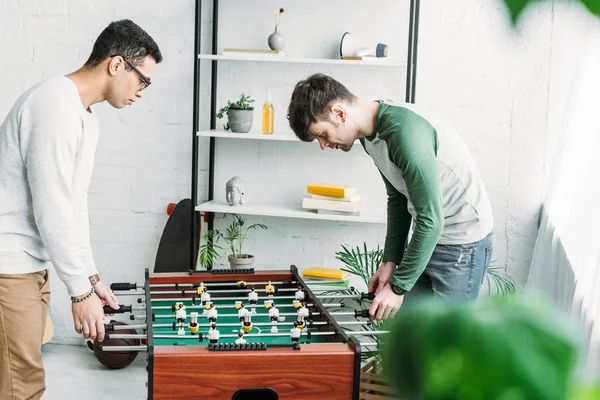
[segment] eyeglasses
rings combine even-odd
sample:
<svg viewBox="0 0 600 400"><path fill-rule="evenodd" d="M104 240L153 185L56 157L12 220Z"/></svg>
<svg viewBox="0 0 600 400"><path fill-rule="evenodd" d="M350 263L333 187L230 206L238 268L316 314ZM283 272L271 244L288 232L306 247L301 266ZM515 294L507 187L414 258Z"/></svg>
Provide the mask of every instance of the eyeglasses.
<svg viewBox="0 0 600 400"><path fill-rule="evenodd" d="M149 86L150 86L151 82L150 78L146 77L141 71L128 60L124 57L119 55L111 55L113 56L109 56L112 58L116 56L120 56L138 75L142 81L143 82L141 88L138 90L143 90Z"/></svg>

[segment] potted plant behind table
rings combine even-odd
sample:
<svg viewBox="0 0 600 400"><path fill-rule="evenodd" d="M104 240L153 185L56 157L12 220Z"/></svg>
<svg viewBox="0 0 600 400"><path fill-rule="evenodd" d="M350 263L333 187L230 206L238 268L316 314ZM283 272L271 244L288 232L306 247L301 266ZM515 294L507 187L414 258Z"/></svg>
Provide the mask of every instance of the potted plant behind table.
<svg viewBox="0 0 600 400"><path fill-rule="evenodd" d="M240 96L239 100L232 102L228 100L227 105L222 107L216 115L218 119L222 119L226 113L227 115L228 122L223 125L223 129L227 130L231 129L232 132L241 133L245 133L249 132L252 126L254 109L253 105L255 100L243 93Z"/></svg>
<svg viewBox="0 0 600 400"><path fill-rule="evenodd" d="M254 261L254 255L243 253L243 246L251 230L263 229L267 231L267 226L263 224L253 224L246 227L246 221L240 216L236 214L231 214L234 219L224 232L216 230L209 230L203 236L205 243L200 246L198 255L199 263L202 267L210 270L216 262L228 253L228 260L232 269L241 268L250 268ZM222 241L226 245L220 245Z"/></svg>
<svg viewBox="0 0 600 400"><path fill-rule="evenodd" d="M378 246L374 249L368 248L365 242L362 247L348 248L342 244L342 251L336 252L336 259L345 264L340 269L360 278L361 282L368 288L371 276L377 271L383 259L383 250ZM391 395L383 395L388 392L385 388L388 384L381 376L381 367L382 361L380 352L386 336L382 335L371 336L370 341L377 343L376 348L370 348L361 352L362 374L372 380L369 389L380 390L381 399L395 397ZM516 291L514 282L503 274L500 267L490 266L486 273L489 295L505 298L511 298L515 295ZM374 331L389 331L392 320L378 321L374 320L363 326L363 330ZM321 295L332 294L356 295L360 293L355 290L338 290L330 293L325 292ZM372 301L362 300L356 300L355 309L368 309ZM356 327L348 327L349 330L356 330ZM338 301L335 299L323 302Z"/></svg>

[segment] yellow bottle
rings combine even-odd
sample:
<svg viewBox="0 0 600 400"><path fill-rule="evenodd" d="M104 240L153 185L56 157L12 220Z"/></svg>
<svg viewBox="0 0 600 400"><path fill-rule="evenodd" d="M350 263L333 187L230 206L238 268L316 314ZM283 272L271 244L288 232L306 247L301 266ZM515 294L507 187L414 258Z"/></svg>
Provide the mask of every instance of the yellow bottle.
<svg viewBox="0 0 600 400"><path fill-rule="evenodd" d="M274 108L271 102L271 94L270 87L267 87L266 94L265 103L263 107L262 114L262 134L274 134Z"/></svg>

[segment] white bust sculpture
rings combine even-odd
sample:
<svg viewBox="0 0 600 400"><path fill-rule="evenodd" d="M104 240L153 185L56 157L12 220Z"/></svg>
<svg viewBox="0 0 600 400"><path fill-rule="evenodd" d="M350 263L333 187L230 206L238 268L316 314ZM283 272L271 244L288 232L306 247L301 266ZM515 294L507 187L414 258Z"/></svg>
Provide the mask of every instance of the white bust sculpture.
<svg viewBox="0 0 600 400"><path fill-rule="evenodd" d="M235 176L229 180L226 184L226 200L230 206L236 206L240 204L245 204L244 195L244 183L239 177Z"/></svg>

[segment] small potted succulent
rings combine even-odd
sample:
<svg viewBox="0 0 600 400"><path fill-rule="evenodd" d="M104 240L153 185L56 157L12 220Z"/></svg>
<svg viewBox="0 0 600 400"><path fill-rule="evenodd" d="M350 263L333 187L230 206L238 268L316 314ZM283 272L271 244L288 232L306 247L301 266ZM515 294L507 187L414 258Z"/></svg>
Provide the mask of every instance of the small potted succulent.
<svg viewBox="0 0 600 400"><path fill-rule="evenodd" d="M212 269L213 265L227 253L231 269L240 268L248 268L252 266L254 260L254 256L249 254L244 254L242 251L243 245L248 235L249 231L259 229L267 230L267 226L263 224L253 224L246 227L246 221L240 216L236 214L232 214L234 219L225 231L221 232L217 230L209 230L203 236L205 243L200 246L199 251L199 263L203 268ZM225 247L219 244L221 241L225 242Z"/></svg>
<svg viewBox="0 0 600 400"><path fill-rule="evenodd" d="M228 122L223 125L224 129L227 130L231 129L232 132L243 133L247 133L252 128L254 108L252 104L256 101L249 96L242 93L238 101L232 102L228 100L227 105L222 107L216 115L218 119L222 119L226 113L227 115Z"/></svg>

